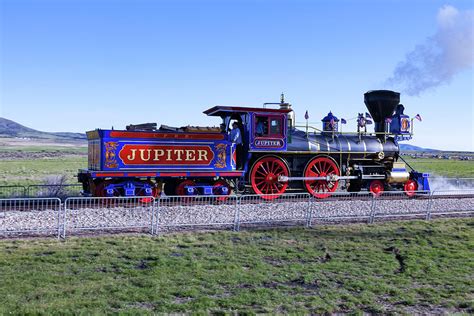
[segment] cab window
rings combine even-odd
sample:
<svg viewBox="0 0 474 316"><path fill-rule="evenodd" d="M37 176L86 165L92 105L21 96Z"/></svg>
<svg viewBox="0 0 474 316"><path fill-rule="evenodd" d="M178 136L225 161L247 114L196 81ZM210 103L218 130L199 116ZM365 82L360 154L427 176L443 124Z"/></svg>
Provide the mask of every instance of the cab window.
<svg viewBox="0 0 474 316"><path fill-rule="evenodd" d="M279 118L272 118L270 121L270 134L273 135L281 135L281 119Z"/></svg>
<svg viewBox="0 0 474 316"><path fill-rule="evenodd" d="M282 121L281 117L256 116L255 118L254 133L256 137L264 137L275 136L282 137Z"/></svg>

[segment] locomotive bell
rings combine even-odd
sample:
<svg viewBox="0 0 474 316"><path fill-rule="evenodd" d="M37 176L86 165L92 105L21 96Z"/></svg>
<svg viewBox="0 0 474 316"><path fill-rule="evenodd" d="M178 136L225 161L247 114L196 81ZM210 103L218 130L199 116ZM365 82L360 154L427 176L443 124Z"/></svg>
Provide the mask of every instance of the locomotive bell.
<svg viewBox="0 0 474 316"><path fill-rule="evenodd" d="M375 90L366 92L364 95L364 102L372 117L374 121L375 125L375 133L381 133L385 132L385 119L392 116L396 106L400 103L400 93L388 90Z"/></svg>

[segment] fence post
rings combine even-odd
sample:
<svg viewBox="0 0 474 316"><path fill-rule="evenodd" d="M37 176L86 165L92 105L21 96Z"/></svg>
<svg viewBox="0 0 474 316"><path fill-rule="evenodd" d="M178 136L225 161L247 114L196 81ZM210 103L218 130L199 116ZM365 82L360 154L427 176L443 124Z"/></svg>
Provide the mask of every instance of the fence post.
<svg viewBox="0 0 474 316"><path fill-rule="evenodd" d="M150 234L153 235L154 235L154 225L155 207L155 199L154 197L150 198L152 199L149 208L151 209L149 210L151 215L150 218Z"/></svg>
<svg viewBox="0 0 474 316"><path fill-rule="evenodd" d="M63 206L61 201L58 197L57 200L59 207L58 205L57 225L57 229L58 239L62 238L61 237L61 218Z"/></svg>
<svg viewBox="0 0 474 316"><path fill-rule="evenodd" d="M233 230L237 232L238 231L240 231L240 209L242 196L240 196L236 198L235 206L234 219L234 225Z"/></svg>
<svg viewBox="0 0 474 316"><path fill-rule="evenodd" d="M66 239L67 220L67 214L68 206L70 198L67 198L64 203L63 224L62 222L62 238L65 239Z"/></svg>
<svg viewBox="0 0 474 316"><path fill-rule="evenodd" d="M430 194L428 204L426 218L427 221L430 221L431 219L431 212L433 200L433 196L435 191L431 191Z"/></svg>
<svg viewBox="0 0 474 316"><path fill-rule="evenodd" d="M376 207L376 196L374 195L372 195L371 206L371 212L370 217L368 222L369 224L373 224L375 219Z"/></svg>
<svg viewBox="0 0 474 316"><path fill-rule="evenodd" d="M314 203L313 200L312 195L309 195L308 200L308 207L307 218L306 227L308 228L312 227L312 219L313 203Z"/></svg>
<svg viewBox="0 0 474 316"><path fill-rule="evenodd" d="M157 235L159 231L159 217L160 213L161 197L158 198L158 199L154 201L154 207L155 219L154 217L155 222L153 224L155 228L153 234Z"/></svg>

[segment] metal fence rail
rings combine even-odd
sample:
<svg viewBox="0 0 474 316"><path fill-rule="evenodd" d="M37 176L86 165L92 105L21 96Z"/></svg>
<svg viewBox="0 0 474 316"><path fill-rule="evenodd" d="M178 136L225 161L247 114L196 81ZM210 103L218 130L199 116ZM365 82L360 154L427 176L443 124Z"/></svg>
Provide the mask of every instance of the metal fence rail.
<svg viewBox="0 0 474 316"><path fill-rule="evenodd" d="M174 227L199 226L231 226L235 225L235 220L237 208L236 208L239 197L235 196L195 196L191 197L175 196L170 196L156 200L157 216L156 214L155 231L157 232L164 227L166 229Z"/></svg>
<svg viewBox="0 0 474 316"><path fill-rule="evenodd" d="M27 196L27 190L25 186L17 185L8 185L4 186L0 186L0 197L1 199L12 198L22 198Z"/></svg>
<svg viewBox="0 0 474 316"><path fill-rule="evenodd" d="M60 231L60 219L62 208L61 200L57 198L29 199L22 198L20 199L0 199L0 236L15 234L28 234L39 233L54 234L59 237Z"/></svg>
<svg viewBox="0 0 474 316"><path fill-rule="evenodd" d="M241 224L265 224L283 222L298 222L307 223L309 211L311 207L311 198L309 194L305 193L287 194L280 196L267 195L265 200L257 195L250 195L240 197L237 210L238 211L237 216L236 230L239 230Z"/></svg>
<svg viewBox="0 0 474 316"><path fill-rule="evenodd" d="M203 227L240 230L241 226L270 225L280 226L286 224L310 226L328 222L355 221L364 221L371 224L380 219L415 217L420 217L428 220L435 216L450 214L474 214L474 190L441 191L428 192L420 191L409 197L402 192L385 192L379 196L366 192L355 193L339 192L332 193L326 199L318 199L306 193L286 194L272 199L268 196L264 199L256 195L234 196L199 196L187 197L165 196L155 200L150 197L122 197L90 198L80 197L68 198L63 202L58 198L34 198L0 199L0 235L48 233L64 238L72 234L87 232L98 234L108 231L125 231L144 232L155 234L170 230L185 229Z"/></svg>
<svg viewBox="0 0 474 316"><path fill-rule="evenodd" d="M130 229L147 229L152 235L154 232L155 200L151 197L117 197L95 198L83 198L69 198L65 200L62 221L62 228L61 237L65 238L67 233L72 232L105 230Z"/></svg>

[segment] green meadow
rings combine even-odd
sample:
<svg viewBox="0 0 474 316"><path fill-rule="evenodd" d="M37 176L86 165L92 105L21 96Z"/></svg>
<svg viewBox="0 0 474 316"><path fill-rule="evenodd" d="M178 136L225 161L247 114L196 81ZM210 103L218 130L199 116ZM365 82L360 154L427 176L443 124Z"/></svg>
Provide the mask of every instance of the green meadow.
<svg viewBox="0 0 474 316"><path fill-rule="evenodd" d="M429 173L434 176L439 176L450 177L457 178L455 177L466 178L474 178L474 160L469 161L451 160L440 159L424 158L419 158L415 159L411 158L405 160L416 170L422 172Z"/></svg>
<svg viewBox="0 0 474 316"><path fill-rule="evenodd" d="M199 313L302 313L306 314L366 312L371 313L405 313L409 314L474 313L474 262L472 258L474 247L474 218L389 223L319 226L311 229L295 228L256 231L183 233L155 237L127 235L123 236L70 238L63 243L54 239L0 240L0 314L138 314L194 312Z"/></svg>
<svg viewBox="0 0 474 316"><path fill-rule="evenodd" d="M78 169L87 168L87 156L82 156L72 155L70 156L64 156L55 158L47 157L32 159L0 160L0 185L20 185L41 184L48 176L57 175L67 175L67 182L73 184L77 183L77 175Z"/></svg>

